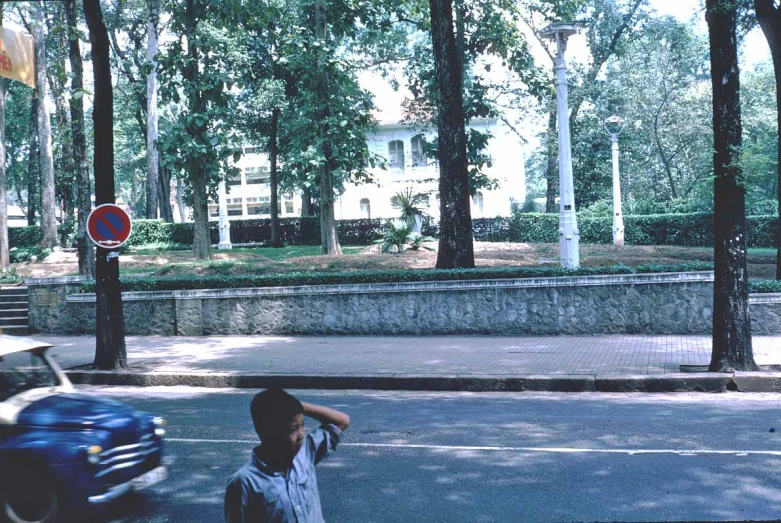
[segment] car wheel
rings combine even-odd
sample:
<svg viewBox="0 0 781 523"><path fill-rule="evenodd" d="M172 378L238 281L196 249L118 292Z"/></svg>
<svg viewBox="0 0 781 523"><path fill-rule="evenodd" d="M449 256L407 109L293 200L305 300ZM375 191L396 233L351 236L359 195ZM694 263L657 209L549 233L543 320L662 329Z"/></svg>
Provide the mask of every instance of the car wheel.
<svg viewBox="0 0 781 523"><path fill-rule="evenodd" d="M14 467L14 478L7 478L3 483L3 488L0 494L0 519L12 523L51 523L57 521L62 505L62 497L59 487L50 475L42 470L28 467Z"/></svg>

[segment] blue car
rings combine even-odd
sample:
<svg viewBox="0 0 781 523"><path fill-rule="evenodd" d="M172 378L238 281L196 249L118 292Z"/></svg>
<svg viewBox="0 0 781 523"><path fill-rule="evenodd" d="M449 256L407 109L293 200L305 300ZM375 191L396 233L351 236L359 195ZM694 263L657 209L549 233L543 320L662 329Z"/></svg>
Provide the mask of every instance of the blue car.
<svg viewBox="0 0 781 523"><path fill-rule="evenodd" d="M50 345L30 339L0 335L0 521L19 523L60 521L63 514L80 513L108 503L131 491L143 489L160 481L168 475L161 463L166 423L164 419L131 408L123 403L77 392L57 364L47 353Z"/></svg>

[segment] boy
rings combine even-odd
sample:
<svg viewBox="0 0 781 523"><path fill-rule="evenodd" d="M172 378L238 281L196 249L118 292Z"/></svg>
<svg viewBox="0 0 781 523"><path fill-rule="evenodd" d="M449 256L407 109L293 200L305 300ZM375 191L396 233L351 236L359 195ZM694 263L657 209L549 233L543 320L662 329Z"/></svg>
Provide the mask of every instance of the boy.
<svg viewBox="0 0 781 523"><path fill-rule="evenodd" d="M250 409L255 429L262 443L254 449L250 461L235 473L228 482L225 497L225 523L321 523L323 519L314 466L335 450L343 432L351 421L348 415L331 408L301 402L281 389L268 389L258 394L253 398ZM307 435L304 431L304 415L321 422L321 426Z"/></svg>

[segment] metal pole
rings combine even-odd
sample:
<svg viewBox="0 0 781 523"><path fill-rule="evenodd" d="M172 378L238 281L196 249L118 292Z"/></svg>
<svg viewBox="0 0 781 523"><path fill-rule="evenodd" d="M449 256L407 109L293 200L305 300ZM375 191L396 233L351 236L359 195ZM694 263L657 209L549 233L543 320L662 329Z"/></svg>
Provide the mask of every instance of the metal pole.
<svg viewBox="0 0 781 523"><path fill-rule="evenodd" d="M218 246L219 250L232 249L230 237L230 223L227 212L226 190L225 181L221 180L219 184L219 200L218 204L219 208L219 220L218 224L220 240Z"/></svg>
<svg viewBox="0 0 781 523"><path fill-rule="evenodd" d="M564 57L566 46L566 40L558 31L555 36L557 45L557 57L555 63L558 118L559 166L560 188L559 241L561 266L567 268L578 268L580 264L579 259L579 233L574 198L574 186L572 168L570 134L568 114L568 91L566 73L566 63Z"/></svg>
<svg viewBox="0 0 781 523"><path fill-rule="evenodd" d="M612 149L613 181L613 208L614 212L613 221L613 240L614 246L624 246L624 227L622 211L621 198L619 167L619 156L618 133L611 133Z"/></svg>

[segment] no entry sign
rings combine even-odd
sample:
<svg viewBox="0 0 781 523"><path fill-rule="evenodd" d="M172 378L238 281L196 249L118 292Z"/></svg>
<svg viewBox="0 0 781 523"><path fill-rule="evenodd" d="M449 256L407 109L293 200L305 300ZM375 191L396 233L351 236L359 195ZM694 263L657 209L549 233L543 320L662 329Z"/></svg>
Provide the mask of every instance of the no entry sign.
<svg viewBox="0 0 781 523"><path fill-rule="evenodd" d="M90 213L87 223L87 231L90 238L97 246L109 249L118 247L125 243L129 237L132 229L132 224L129 215L120 207L114 204L104 204L97 207Z"/></svg>

